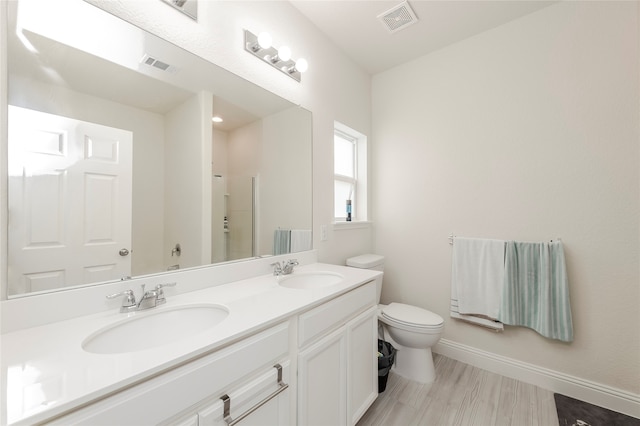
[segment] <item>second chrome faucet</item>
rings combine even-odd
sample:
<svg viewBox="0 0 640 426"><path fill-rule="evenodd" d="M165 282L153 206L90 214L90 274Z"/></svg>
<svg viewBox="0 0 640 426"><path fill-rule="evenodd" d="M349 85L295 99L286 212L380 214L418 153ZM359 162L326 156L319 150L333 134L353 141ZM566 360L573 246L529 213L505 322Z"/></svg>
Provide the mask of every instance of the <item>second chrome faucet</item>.
<svg viewBox="0 0 640 426"><path fill-rule="evenodd" d="M108 300L114 298L121 296L124 296L120 311L123 313L153 308L161 304L166 303L166 300L163 288L177 285L174 281L173 283L157 284L153 290L145 291L145 284L141 285L142 290L139 302L136 302L136 298L132 290L127 290L106 296Z"/></svg>
<svg viewBox="0 0 640 426"><path fill-rule="evenodd" d="M273 273L274 276L287 275L292 273L295 266L299 264L296 259L290 259L287 261L282 261L282 263L277 262L270 264L274 268Z"/></svg>

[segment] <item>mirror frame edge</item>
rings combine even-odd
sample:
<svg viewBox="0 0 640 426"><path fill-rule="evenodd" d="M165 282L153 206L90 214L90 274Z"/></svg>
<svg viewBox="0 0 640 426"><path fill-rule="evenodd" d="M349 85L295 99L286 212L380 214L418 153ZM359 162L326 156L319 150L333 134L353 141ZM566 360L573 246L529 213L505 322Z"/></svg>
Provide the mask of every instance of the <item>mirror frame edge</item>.
<svg viewBox="0 0 640 426"><path fill-rule="evenodd" d="M0 130L0 229L2 229L0 241L0 302L8 299L7 295L8 279L8 241L6 233L8 226L8 178L7 174L8 168L8 57L8 30L7 25L0 25L0 32ZM7 22L8 16L8 2L0 1L0 22Z"/></svg>

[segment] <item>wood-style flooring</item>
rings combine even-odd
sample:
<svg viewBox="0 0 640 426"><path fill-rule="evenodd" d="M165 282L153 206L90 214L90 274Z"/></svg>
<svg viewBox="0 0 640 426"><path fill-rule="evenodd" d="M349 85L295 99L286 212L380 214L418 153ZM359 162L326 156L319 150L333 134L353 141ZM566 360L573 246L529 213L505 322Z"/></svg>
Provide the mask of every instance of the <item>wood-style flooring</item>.
<svg viewBox="0 0 640 426"><path fill-rule="evenodd" d="M404 426L419 425L448 426L452 425L477 426L511 425L516 426L558 426L558 421L553 392L516 380L505 377L435 354L434 361L437 376L434 382L426 385L411 381L390 372L385 392L381 393L373 404L360 420L356 426Z"/></svg>

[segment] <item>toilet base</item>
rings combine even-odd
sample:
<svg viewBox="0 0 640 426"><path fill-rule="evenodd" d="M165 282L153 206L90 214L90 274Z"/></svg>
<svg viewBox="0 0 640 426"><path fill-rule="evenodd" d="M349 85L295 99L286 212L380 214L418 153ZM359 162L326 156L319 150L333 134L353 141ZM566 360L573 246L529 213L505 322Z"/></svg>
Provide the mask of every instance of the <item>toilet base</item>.
<svg viewBox="0 0 640 426"><path fill-rule="evenodd" d="M391 370L397 374L412 381L423 383L432 383L436 377L431 348L426 348L420 349L404 347L396 343L392 343L397 351L394 365Z"/></svg>

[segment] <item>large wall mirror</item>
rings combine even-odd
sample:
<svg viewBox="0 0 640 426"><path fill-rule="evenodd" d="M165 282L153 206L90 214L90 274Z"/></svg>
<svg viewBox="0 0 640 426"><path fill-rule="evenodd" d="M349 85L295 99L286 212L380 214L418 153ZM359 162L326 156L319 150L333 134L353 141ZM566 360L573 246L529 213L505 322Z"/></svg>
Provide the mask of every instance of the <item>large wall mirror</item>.
<svg viewBox="0 0 640 426"><path fill-rule="evenodd" d="M42 9L42 2L8 2L8 231L2 233L8 248L8 298L174 270L275 254L292 253L311 249L312 208L311 199L312 130L311 113L182 49L86 3L78 5L86 16L73 15L64 23ZM223 118L221 123L212 122L213 117Z"/></svg>

